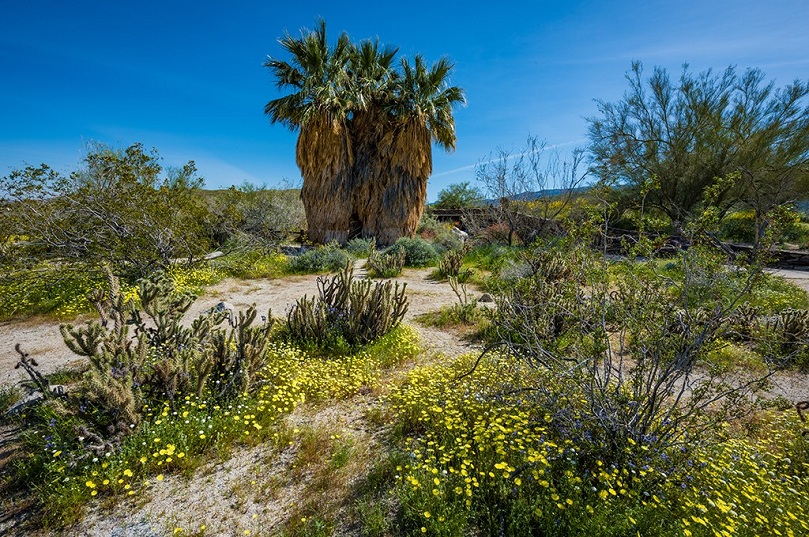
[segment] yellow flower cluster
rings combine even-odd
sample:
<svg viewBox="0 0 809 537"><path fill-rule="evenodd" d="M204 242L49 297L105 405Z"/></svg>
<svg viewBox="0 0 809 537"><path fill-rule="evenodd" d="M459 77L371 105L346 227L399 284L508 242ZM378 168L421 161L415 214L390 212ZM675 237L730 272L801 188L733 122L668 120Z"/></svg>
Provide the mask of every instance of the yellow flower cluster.
<svg viewBox="0 0 809 537"><path fill-rule="evenodd" d="M172 281L178 293L182 293L187 291L196 294L200 294L205 286L211 285L216 283L223 279L224 274L209 265L205 265L190 267L175 265L168 269L167 274Z"/></svg>
<svg viewBox="0 0 809 537"><path fill-rule="evenodd" d="M423 513L446 511L446 503L459 503L467 510L472 510L475 502L490 495L523 496L534 503L533 510L540 514L549 506L562 512L581 502L582 478L574 471L575 447L568 443L555 443L549 438L544 418L538 419L530 408L492 404L493 396L501 387L498 380L501 373L492 363L480 363L474 375L456 381L457 376L471 367L471 359L465 358L450 365L436 365L419 368L411 372L403 386L393 389L388 396L389 404L399 419L415 431L422 431L419 439L410 439L409 455L412 463L400 469L399 480L406 496L414 503L413 509ZM441 522L438 517L422 521L427 529ZM525 494L520 490L529 482L533 489Z"/></svg>
<svg viewBox="0 0 809 537"><path fill-rule="evenodd" d="M281 276L286 272L288 261L287 256L279 252L273 252L266 254L259 253L254 251L240 257L230 258L222 267L223 271L236 277L249 279L260 278L272 278Z"/></svg>
<svg viewBox="0 0 809 537"><path fill-rule="evenodd" d="M766 443L743 439L724 440L661 456L657 470L653 464L618 468L584 454L558 431L550 430L550 417L518 396L506 398L505 393L519 393L521 386L513 384L516 365L505 359L481 363L473 375L460 376L471 368L472 358L463 358L448 365L434 365L414 369L403 384L389 393L387 402L405 431L413 436L405 441L409 463L397 468L398 495L415 528L434 534L451 534L452 523L461 526L500 511L512 513L513 532L544 533L536 528L566 528L570 535L614 530L621 534L705 536L761 535L808 536L809 490L807 462L785 463L781 448L800 437L797 420L775 419ZM649 447L630 442L632 449L650 453ZM680 466L675 475L668 474L675 459Z"/></svg>
<svg viewBox="0 0 809 537"><path fill-rule="evenodd" d="M56 266L43 263L29 270L21 270L14 273L13 277L0 279L0 319L22 314L51 313L62 319L70 319L81 313L90 310L91 306L85 295L103 282L88 272L68 271Z"/></svg>
<svg viewBox="0 0 809 537"><path fill-rule="evenodd" d="M700 471L693 472L694 481L682 492L682 507L679 513L683 534L687 536L706 533L703 529L709 529L712 535L729 537L740 534L788 536L809 535L809 463L788 460L779 449L792 442L800 442L799 424L791 414L774 419L766 438L756 441L745 439L731 439L707 447L698 454L696 464ZM803 441L805 449L809 449L809 443Z"/></svg>
<svg viewBox="0 0 809 537"><path fill-rule="evenodd" d="M413 356L419 352L418 334L412 327L401 326L393 332L356 354L325 359L311 356L292 345L281 343L273 344L269 351L268 365L261 373L263 377L277 386L290 385L301 391L307 400L341 399L355 394L362 386L373 386L378 380L382 369L402 360Z"/></svg>

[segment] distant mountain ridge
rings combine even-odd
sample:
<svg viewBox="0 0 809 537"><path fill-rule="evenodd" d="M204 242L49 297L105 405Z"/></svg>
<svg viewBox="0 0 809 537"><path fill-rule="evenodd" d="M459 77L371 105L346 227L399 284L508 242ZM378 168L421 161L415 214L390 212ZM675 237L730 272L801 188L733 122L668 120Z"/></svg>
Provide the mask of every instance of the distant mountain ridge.
<svg viewBox="0 0 809 537"><path fill-rule="evenodd" d="M560 188L556 189L547 189L521 193L510 197L510 199L518 201L534 201L538 199L555 197L571 191L575 194L581 194L585 193L591 189L591 186L582 186L571 189ZM494 199L484 199L483 203L487 205L496 203L500 200Z"/></svg>

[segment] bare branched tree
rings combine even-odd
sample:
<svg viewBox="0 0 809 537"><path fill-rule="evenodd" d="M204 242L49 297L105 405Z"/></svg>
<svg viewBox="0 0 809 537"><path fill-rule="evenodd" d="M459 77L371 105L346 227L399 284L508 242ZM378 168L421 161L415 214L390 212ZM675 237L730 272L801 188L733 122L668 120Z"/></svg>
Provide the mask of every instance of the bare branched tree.
<svg viewBox="0 0 809 537"><path fill-rule="evenodd" d="M755 409L756 394L767 385L771 372L757 373L711 367L706 356L723 345L743 319L751 317L743 301L762 280L763 263L755 262L728 267L726 256L711 247L699 245L700 225L689 226L694 245L678 254L672 269L664 270L647 254L653 249L650 241L641 239L633 253L639 257L613 261L589 247L594 229L582 229L563 247L553 243L537 244L529 251L530 273L517 280L500 284L492 327L492 351L498 349L536 370L544 380L530 386L526 395L551 416L552 423L577 443L585 453L589 449L622 465L637 443L659 451L686 444L723 421Z"/></svg>
<svg viewBox="0 0 809 537"><path fill-rule="evenodd" d="M531 135L525 148L515 153L501 148L476 167L476 178L482 185L487 196L492 199L491 210L495 222L506 225L509 245L519 238L527 243L551 230L558 231L558 219L568 208L577 188L583 184L587 176L587 171L581 171L584 150L575 149L569 158L563 159L559 152L548 148L546 143ZM480 227L480 222L476 227L473 222L471 228Z"/></svg>

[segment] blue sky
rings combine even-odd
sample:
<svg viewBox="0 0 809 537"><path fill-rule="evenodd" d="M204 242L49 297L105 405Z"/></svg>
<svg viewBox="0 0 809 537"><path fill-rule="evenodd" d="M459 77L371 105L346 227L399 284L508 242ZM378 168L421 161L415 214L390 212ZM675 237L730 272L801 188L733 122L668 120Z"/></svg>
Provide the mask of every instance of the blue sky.
<svg viewBox="0 0 809 537"><path fill-rule="evenodd" d="M625 74L633 60L642 60L648 73L658 64L676 75L685 61L693 70L759 67L779 86L809 77L809 3L805 0L668 1L468 2L265 2L233 0L229 2L151 2L0 0L0 176L25 165L45 162L65 172L76 168L88 140L123 148L136 141L157 149L168 167L195 160L208 188L221 188L247 181L270 186L301 182L294 158L296 134L269 122L262 112L265 102L279 95L268 70L262 66L267 54L286 59L276 40L287 30L296 35L301 27L313 27L318 16L325 18L332 38L344 30L355 40L377 37L383 42L399 46L401 55L421 53L430 61L445 55L456 63L452 83L466 90L468 105L456 111L458 149L449 155L434 147L434 173L428 188L430 200L449 183L474 180L474 166L499 147L517 152L530 133L565 151L586 143L587 117L597 114L595 99L618 101L626 88Z"/></svg>

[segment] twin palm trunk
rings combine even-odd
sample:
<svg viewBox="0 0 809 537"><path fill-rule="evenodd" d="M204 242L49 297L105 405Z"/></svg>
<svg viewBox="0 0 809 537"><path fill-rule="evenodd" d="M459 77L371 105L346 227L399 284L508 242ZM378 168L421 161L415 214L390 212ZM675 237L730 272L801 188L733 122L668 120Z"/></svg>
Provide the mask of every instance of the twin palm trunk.
<svg viewBox="0 0 809 537"><path fill-rule="evenodd" d="M327 243L333 241L344 243L348 240L351 217L351 172L353 161L351 149L348 145L347 126L341 122L324 118L312 122L302 127L297 143L296 152L296 159L304 180L301 196L307 218L309 239L317 243Z"/></svg>
<svg viewBox="0 0 809 537"><path fill-rule="evenodd" d="M375 238L378 245L389 245L401 237L413 237L425 206L427 181L431 172L431 140L429 130L414 121L400 125L393 129L384 127L384 119L369 113L358 115L350 124L325 122L303 128L298 141L297 160L304 179L301 195L307 217L309 238L314 242L323 243L334 241L342 244L354 237Z"/></svg>

